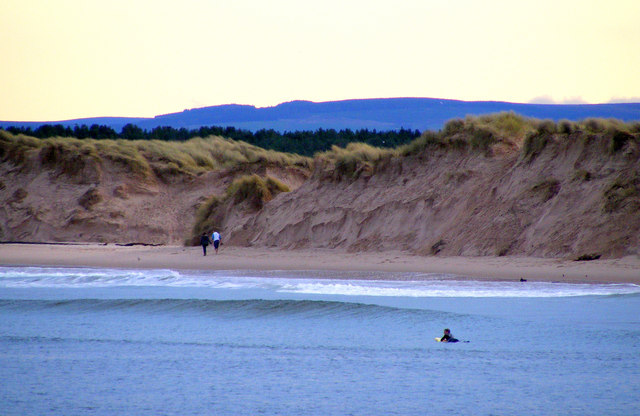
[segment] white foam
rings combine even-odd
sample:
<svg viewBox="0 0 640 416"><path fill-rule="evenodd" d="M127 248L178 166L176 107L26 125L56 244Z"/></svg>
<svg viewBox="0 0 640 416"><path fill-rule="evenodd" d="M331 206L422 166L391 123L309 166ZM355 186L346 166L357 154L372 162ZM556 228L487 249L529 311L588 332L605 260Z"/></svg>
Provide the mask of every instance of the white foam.
<svg viewBox="0 0 640 416"><path fill-rule="evenodd" d="M425 281L399 282L343 282L339 283L331 282L291 283L280 290L287 292L314 294L356 296L386 296L409 297L560 297L606 295L616 295L640 293L640 286L635 285L593 284L572 284L533 282L529 283L511 282L494 282L459 280L430 280Z"/></svg>
<svg viewBox="0 0 640 416"><path fill-rule="evenodd" d="M180 272L160 269L152 270L130 270L86 268L72 268L8 267L0 267L0 287L98 287L121 286L147 286L170 285L181 280Z"/></svg>
<svg viewBox="0 0 640 416"><path fill-rule="evenodd" d="M63 288L117 287L126 286L157 287L202 287L214 289L235 290L260 289L278 293L291 293L317 295L366 296L383 297L554 297L619 295L640 293L640 286L631 284L580 284L533 282L494 282L456 279L449 275L413 275L417 280L362 280L362 273L355 275L347 274L331 275L341 280L321 278L319 272L270 272L260 273L244 271L223 271L191 273L160 269L137 270L74 268L0 267L0 288L58 287ZM405 274L401 277L405 279L413 277ZM389 279L396 276L384 275ZM344 277L355 277L349 280Z"/></svg>

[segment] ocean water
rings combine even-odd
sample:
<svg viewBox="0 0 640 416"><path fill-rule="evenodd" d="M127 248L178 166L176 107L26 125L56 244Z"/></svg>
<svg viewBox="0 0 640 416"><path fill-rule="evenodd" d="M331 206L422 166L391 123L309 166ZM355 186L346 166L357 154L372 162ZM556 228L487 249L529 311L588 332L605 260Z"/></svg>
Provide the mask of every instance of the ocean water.
<svg viewBox="0 0 640 416"><path fill-rule="evenodd" d="M446 275L314 272L179 272L167 270L128 270L0 267L0 415L448 415L640 415L640 285L589 285L525 282L490 282L463 280ZM434 342L446 326L463 342L452 344Z"/></svg>

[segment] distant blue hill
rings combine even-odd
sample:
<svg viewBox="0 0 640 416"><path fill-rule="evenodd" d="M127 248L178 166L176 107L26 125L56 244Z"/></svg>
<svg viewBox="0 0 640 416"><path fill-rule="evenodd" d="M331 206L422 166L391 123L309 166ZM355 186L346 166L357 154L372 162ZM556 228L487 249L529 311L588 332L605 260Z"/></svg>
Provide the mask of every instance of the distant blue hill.
<svg viewBox="0 0 640 416"><path fill-rule="evenodd" d="M102 117L58 121L32 122L0 121L0 127L5 128L10 126L35 128L43 124L60 124L67 126L96 124L109 126L119 132L124 125L131 123L148 130L161 126L168 126L176 128L196 129L203 126L229 126L252 131L263 129L273 129L280 132L325 129L343 129L396 130L402 128L414 130L439 130L448 119L506 111L513 111L524 116L557 121L563 119L574 121L592 117L603 118L614 118L626 121L640 120L640 103L559 105L555 104L525 104L490 101L466 101L425 98L385 98L381 99L360 99L326 102L294 101L280 104L273 107L258 108L248 105L223 105L192 109L177 113L164 114L151 118Z"/></svg>

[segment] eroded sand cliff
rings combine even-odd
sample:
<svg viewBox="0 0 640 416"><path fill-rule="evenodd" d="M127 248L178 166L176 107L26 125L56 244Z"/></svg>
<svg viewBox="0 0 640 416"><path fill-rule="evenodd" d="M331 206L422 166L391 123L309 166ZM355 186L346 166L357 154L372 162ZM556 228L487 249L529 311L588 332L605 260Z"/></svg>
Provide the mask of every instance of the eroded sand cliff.
<svg viewBox="0 0 640 416"><path fill-rule="evenodd" d="M207 169L194 174L156 169L146 176L136 175L113 160L90 158L67 165L47 163L41 150L30 150L19 160L5 149L0 170L2 182L1 240L6 241L89 241L160 244L181 243L192 238L197 209L212 195L222 195L234 179L250 173L277 178L292 189L258 205L230 197L213 212L215 227L223 232L226 244L288 248L338 248L351 251L399 249L423 255L523 255L545 257L569 257L590 256L615 257L639 253L640 223L640 151L637 131L616 139L615 132L588 133L571 129L549 131L548 126L528 134L527 139L500 134L483 142L474 142L469 129L460 128L445 139L426 138L425 144L407 152L382 152L372 160L355 160L348 169L326 155L317 156L312 174L297 166L255 160L234 168Z"/></svg>

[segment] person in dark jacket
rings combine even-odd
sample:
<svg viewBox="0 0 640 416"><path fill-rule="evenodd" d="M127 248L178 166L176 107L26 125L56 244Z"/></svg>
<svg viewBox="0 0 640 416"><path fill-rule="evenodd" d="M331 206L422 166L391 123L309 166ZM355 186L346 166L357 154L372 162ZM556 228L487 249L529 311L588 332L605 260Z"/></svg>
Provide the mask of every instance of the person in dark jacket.
<svg viewBox="0 0 640 416"><path fill-rule="evenodd" d="M448 328L446 329L444 329L444 333L440 340L440 342L458 342L458 340L453 336Z"/></svg>
<svg viewBox="0 0 640 416"><path fill-rule="evenodd" d="M207 252L206 253L207 247L211 242L206 232L204 233L203 233L200 239L200 244L202 245L203 251L203 255L206 256Z"/></svg>

